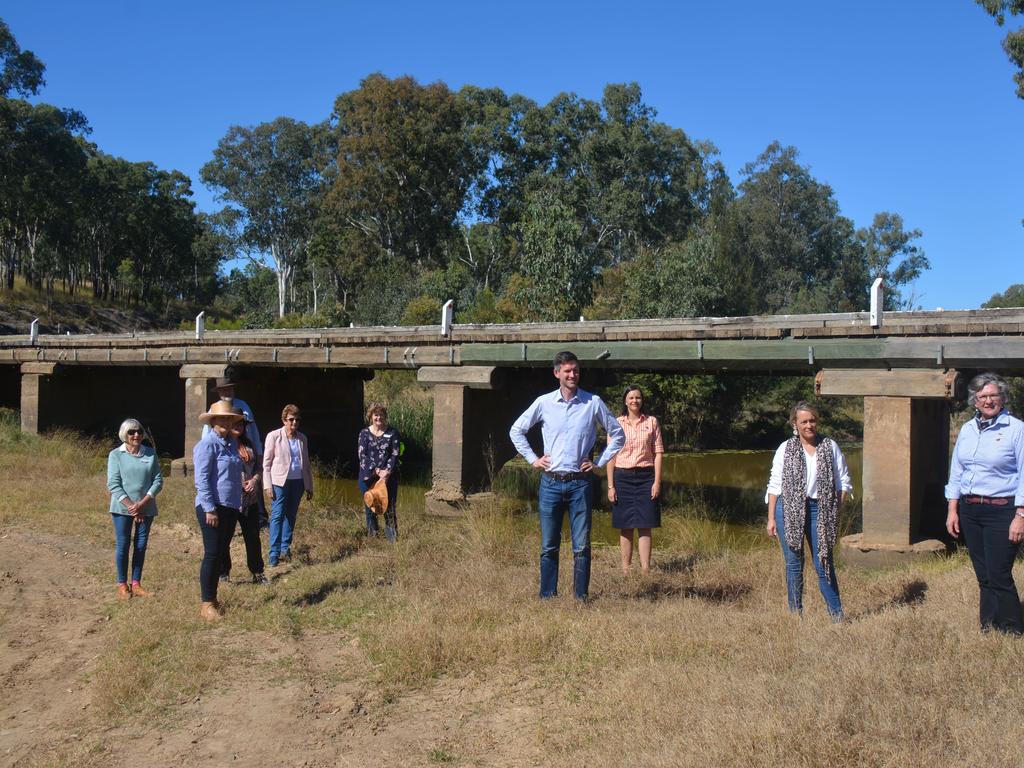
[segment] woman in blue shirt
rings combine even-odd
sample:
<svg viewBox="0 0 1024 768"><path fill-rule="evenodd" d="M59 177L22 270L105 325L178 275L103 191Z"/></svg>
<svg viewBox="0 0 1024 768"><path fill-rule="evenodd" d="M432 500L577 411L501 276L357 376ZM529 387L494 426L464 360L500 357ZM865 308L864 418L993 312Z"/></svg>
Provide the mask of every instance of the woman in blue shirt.
<svg viewBox="0 0 1024 768"><path fill-rule="evenodd" d="M243 466L236 441L230 432L231 426L245 417L227 401L219 400L210 406L208 412L200 415L199 419L212 428L193 448L194 479L196 490L195 509L203 540L204 553L199 576L201 595L201 617L209 622L221 619L221 610L217 599L218 567L221 553L230 545L230 537L242 504L242 476Z"/></svg>
<svg viewBox="0 0 1024 768"><path fill-rule="evenodd" d="M948 503L946 527L951 536L957 537L962 533L978 580L980 591L980 623L983 631L993 629L1012 634L1024 634L1024 618L1011 570L1024 535L1024 424L1005 410L1008 391L1006 382L996 374L984 373L975 377L968 386L968 402L976 407L975 417L963 425L954 447L949 480L945 490Z"/></svg>
<svg viewBox="0 0 1024 768"><path fill-rule="evenodd" d="M137 420L129 418L122 422L117 435L123 443L109 453L107 467L107 487L111 494L109 510L112 517L116 536L115 563L117 574L118 599L125 600L135 597L149 597L152 593L141 586L142 573L149 533L153 519L157 514L156 496L162 488L163 481L159 461L154 448L143 445L145 430ZM128 583L129 550L134 542L131 583Z"/></svg>

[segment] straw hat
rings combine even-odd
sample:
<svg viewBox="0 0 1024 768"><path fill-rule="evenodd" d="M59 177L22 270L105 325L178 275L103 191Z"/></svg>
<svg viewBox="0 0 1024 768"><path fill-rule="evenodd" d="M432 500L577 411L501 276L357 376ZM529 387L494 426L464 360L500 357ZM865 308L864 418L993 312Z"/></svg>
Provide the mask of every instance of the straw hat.
<svg viewBox="0 0 1024 768"><path fill-rule="evenodd" d="M230 401L222 400L218 400L211 404L207 412L200 415L199 418L203 423L209 424L212 418L219 417L225 417L229 418L233 421L243 420L244 416L240 409L234 407Z"/></svg>
<svg viewBox="0 0 1024 768"><path fill-rule="evenodd" d="M367 491L363 495L364 504L376 514L384 513L388 509L389 503L388 491L384 480L378 479L376 483Z"/></svg>

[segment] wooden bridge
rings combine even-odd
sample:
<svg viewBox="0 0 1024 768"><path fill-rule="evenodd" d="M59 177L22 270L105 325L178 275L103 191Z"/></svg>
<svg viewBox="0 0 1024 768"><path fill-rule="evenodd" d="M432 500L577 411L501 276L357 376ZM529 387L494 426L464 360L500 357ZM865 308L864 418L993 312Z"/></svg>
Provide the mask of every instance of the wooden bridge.
<svg viewBox="0 0 1024 768"><path fill-rule="evenodd" d="M150 426L164 452L187 457L199 435L198 416L213 398L212 381L230 367L241 383L238 394L254 407L262 433L279 425L277 414L287 401L301 405L311 443L320 455L351 458L363 411L363 382L380 369L417 369L419 381L434 387L432 505L459 505L469 493L487 488L495 471L515 453L506 434L511 421L537 394L554 388L550 362L556 352L569 348L582 360L584 387L605 369L715 374L743 373L815 376L819 394L864 396L864 533L845 543L849 554L869 553L876 559L938 549L944 511L942 493L948 461L950 407L975 371L1024 372L1024 309L888 313L874 325L868 313L502 325L437 326L92 335L0 337L0 405L20 408L22 429L30 433L62 426L110 436L125 416L134 416Z"/></svg>

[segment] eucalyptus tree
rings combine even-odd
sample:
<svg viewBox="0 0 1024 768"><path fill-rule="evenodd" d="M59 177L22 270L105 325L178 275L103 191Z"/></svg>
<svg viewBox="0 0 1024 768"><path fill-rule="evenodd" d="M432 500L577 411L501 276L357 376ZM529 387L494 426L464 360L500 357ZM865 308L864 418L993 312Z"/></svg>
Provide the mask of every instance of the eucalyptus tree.
<svg viewBox="0 0 1024 768"><path fill-rule="evenodd" d="M321 195L324 169L327 163L317 128L284 116L270 122L251 127L232 126L219 142L210 161L200 170L201 179L236 213L238 250L256 260L268 255L277 279L279 316L286 314L291 283L296 268L305 257Z"/></svg>
<svg viewBox="0 0 1024 768"><path fill-rule="evenodd" d="M913 283L930 265L923 249L915 243L923 234L920 229L904 230L902 217L898 214L882 212L875 214L871 226L857 230L856 237L862 249L868 272L868 280L872 282L881 277L885 285L884 301L886 310L914 309L914 295L904 297L901 289Z"/></svg>
<svg viewBox="0 0 1024 768"><path fill-rule="evenodd" d="M421 85L410 77L388 78L378 73L365 78L358 89L338 95L331 120L338 152L332 187L327 199L329 213L358 234L383 257L421 269L444 264L444 246L452 234L469 189L479 171L480 156L473 151L464 128L464 112L452 91L443 82Z"/></svg>
<svg viewBox="0 0 1024 768"><path fill-rule="evenodd" d="M1018 69L1014 76L1017 87L1016 92L1019 98L1024 99L1024 27L1009 31L1003 42L1004 49L1009 59ZM1024 15L1024 0L976 0L977 4L983 7L989 14L993 16L999 26L1004 26L1007 16Z"/></svg>
<svg viewBox="0 0 1024 768"><path fill-rule="evenodd" d="M855 241L853 223L841 215L831 187L815 179L808 168L799 163L797 149L773 142L756 160L744 166L741 172L744 178L722 224L722 269L728 276L730 311L736 313L769 313L783 311L835 311L862 306L866 295L867 273L862 254Z"/></svg>
<svg viewBox="0 0 1024 768"><path fill-rule="evenodd" d="M37 94L45 82L44 78L45 66L31 51L22 51L8 25L0 18L0 97L7 97L13 92L26 97Z"/></svg>

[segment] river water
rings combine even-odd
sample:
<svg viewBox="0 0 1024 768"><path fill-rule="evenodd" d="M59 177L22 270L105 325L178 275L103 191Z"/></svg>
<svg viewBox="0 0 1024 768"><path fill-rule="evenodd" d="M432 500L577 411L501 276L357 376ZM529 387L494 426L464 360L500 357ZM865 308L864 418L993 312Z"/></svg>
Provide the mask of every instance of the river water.
<svg viewBox="0 0 1024 768"><path fill-rule="evenodd" d="M766 516L765 491L774 451L720 451L666 454L663 460L663 527L655 533L656 546L686 545L683 540L695 536L695 522L714 529L709 535L738 545L764 543L763 527ZM494 490L501 495L521 501L524 523L536 515L538 473L518 458L504 466L495 479ZM399 494L399 517L403 510L421 512L430 482L429 470L406 466L403 470ZM854 488L854 499L846 506L841 534L859 530L862 468L861 446L844 447ZM355 480L331 479L320 482L317 493L333 505L361 506L361 498ZM618 542L618 534L611 526L611 516L602 475L601 488L596 497L593 539L611 544Z"/></svg>

